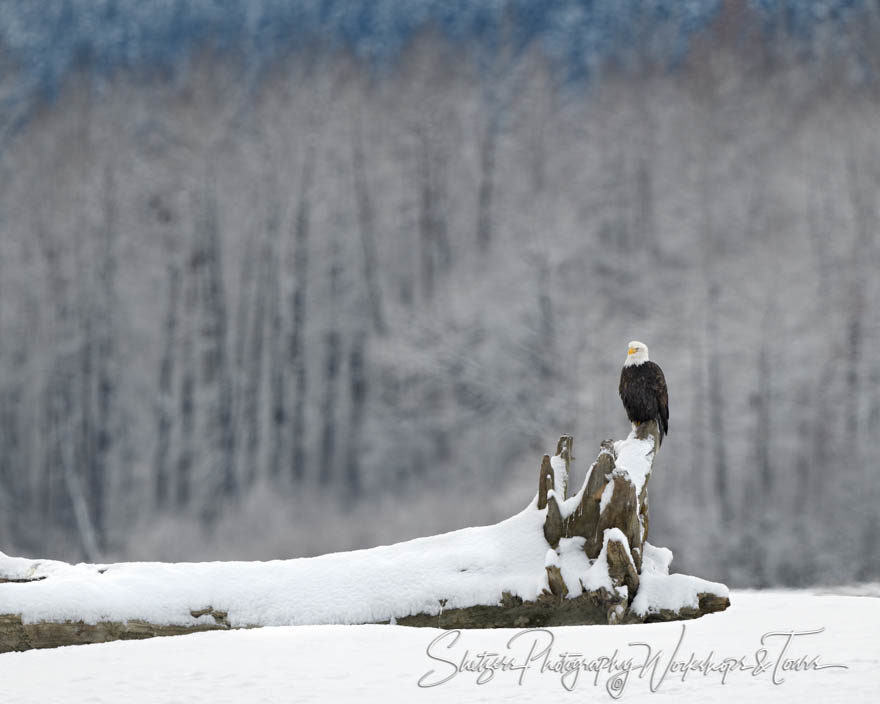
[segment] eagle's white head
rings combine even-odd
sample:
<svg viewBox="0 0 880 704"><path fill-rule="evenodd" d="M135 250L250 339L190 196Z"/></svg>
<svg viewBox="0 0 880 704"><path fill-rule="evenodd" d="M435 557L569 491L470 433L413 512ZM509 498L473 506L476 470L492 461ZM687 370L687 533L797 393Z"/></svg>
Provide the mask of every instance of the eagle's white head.
<svg viewBox="0 0 880 704"><path fill-rule="evenodd" d="M639 365L649 360L648 347L643 343L639 341L630 341L628 344L628 354L624 366L630 366Z"/></svg>

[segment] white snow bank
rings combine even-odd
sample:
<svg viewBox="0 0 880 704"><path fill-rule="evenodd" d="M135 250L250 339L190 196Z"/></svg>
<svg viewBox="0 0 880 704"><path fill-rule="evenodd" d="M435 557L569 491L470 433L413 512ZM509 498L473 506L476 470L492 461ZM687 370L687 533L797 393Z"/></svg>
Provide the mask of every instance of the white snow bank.
<svg viewBox="0 0 880 704"><path fill-rule="evenodd" d="M72 567L69 563L51 560L34 560L25 558L8 556L0 551L0 578L14 580L40 579L54 574L63 570L68 570ZM97 571L102 565L90 565L89 568L93 571Z"/></svg>
<svg viewBox="0 0 880 704"><path fill-rule="evenodd" d="M565 460L560 455L555 455L550 458L550 463L554 473L554 489L557 495L557 501L564 497L566 492L568 478Z"/></svg>
<svg viewBox="0 0 880 704"><path fill-rule="evenodd" d="M89 623L142 619L158 624L190 624L213 621L209 615L193 619L189 610L209 607L228 612L230 626L370 623L417 613L439 613L441 599L447 599L444 609L498 603L504 590L529 601L536 599L547 550L542 528L546 512L530 507L499 524L464 529L387 546L309 558L270 562L124 563L99 566L0 557L0 576L15 578L49 576L44 581L25 583L0 583L0 612L21 614L25 622L79 620Z"/></svg>
<svg viewBox="0 0 880 704"><path fill-rule="evenodd" d="M584 550L585 538L579 536L571 538L561 538L559 544L559 565L562 576L568 590L568 598L573 598L582 594L581 578L591 569L590 561Z"/></svg>
<svg viewBox="0 0 880 704"><path fill-rule="evenodd" d="M709 593L724 597L729 597L729 591L726 585L683 574L665 574L654 572L643 572L640 576L639 587L630 609L641 617L665 609L676 611L683 607L699 607L698 593Z"/></svg>
<svg viewBox="0 0 880 704"><path fill-rule="evenodd" d="M586 575L581 577L584 590L593 591L603 588L609 592L613 592L615 588L608 572L607 557L607 548L609 540L614 539L622 543L628 555L630 551L628 540L625 535L617 528L604 529L603 538L603 546L597 558L592 564ZM625 590L627 587L620 587L617 591Z"/></svg>
<svg viewBox="0 0 880 704"><path fill-rule="evenodd" d="M616 455L615 469L626 469L635 487L637 497L639 495L647 477L650 473L654 449L654 443L653 436L643 440L636 437L636 431L634 427L628 437L624 440L615 442L614 447Z"/></svg>
<svg viewBox="0 0 880 704"><path fill-rule="evenodd" d="M572 515L579 508L586 485L587 481L586 478L579 491L575 494L562 501L560 505L560 513L562 518L565 519ZM557 502L559 501L559 497L557 497ZM589 477L589 472L587 476Z"/></svg>
<svg viewBox="0 0 880 704"><path fill-rule="evenodd" d="M599 514L603 513L607 505L609 504L613 497L614 491L614 481L609 481L602 493L600 500L599 509Z"/></svg>
<svg viewBox="0 0 880 704"><path fill-rule="evenodd" d="M642 572L665 575L669 575L669 567L673 558L672 551L664 547L656 547L645 541L642 546Z"/></svg>

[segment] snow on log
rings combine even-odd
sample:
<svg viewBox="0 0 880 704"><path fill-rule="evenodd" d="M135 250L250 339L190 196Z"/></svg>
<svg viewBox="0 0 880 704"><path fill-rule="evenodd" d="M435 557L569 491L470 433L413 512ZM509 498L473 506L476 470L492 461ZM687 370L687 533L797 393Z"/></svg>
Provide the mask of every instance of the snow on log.
<svg viewBox="0 0 880 704"><path fill-rule="evenodd" d="M526 627L589 624L634 623L697 617L729 606L728 590L724 585L668 572L672 553L648 544L648 488L658 435L655 423L638 425L625 441L604 442L578 493L567 497L574 439L562 435L555 455L542 458L536 497L523 511L495 525L470 528L371 549L282 561L252 562L78 564L0 556L0 652L63 645L180 634L204 630L283 625L384 623L447 628Z"/></svg>

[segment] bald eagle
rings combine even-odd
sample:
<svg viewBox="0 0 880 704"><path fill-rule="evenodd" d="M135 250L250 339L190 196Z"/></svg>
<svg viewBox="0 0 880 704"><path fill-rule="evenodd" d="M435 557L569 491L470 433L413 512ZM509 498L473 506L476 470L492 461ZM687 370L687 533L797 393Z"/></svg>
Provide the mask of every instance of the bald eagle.
<svg viewBox="0 0 880 704"><path fill-rule="evenodd" d="M643 342L631 341L628 346L628 354L621 373L619 388L620 396L630 421L636 424L656 419L658 426L660 443L668 431L668 393L664 375L660 367L648 359L648 348Z"/></svg>

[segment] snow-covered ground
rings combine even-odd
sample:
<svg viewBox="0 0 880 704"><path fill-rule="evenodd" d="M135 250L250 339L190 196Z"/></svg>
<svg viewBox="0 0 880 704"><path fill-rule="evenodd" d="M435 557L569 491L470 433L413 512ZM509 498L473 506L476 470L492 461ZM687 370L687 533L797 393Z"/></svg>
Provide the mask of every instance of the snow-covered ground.
<svg viewBox="0 0 880 704"><path fill-rule="evenodd" d="M506 629L457 632L392 626L299 626L202 633L186 636L0 654L0 703L188 702L344 702L613 701L610 690L626 701L693 703L700 702L844 702L851 704L876 701L880 672L880 598L833 595L812 591L732 592L730 609L692 621L645 625L568 627L537 631ZM710 660L710 672L692 670L683 678L680 663L702 664ZM493 662L508 669L469 671L460 666L463 660L472 670ZM562 676L558 667L565 662L581 665ZM770 633L813 632L792 637ZM656 655L647 669L639 666Z"/></svg>

